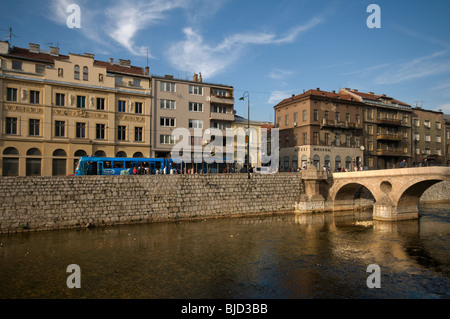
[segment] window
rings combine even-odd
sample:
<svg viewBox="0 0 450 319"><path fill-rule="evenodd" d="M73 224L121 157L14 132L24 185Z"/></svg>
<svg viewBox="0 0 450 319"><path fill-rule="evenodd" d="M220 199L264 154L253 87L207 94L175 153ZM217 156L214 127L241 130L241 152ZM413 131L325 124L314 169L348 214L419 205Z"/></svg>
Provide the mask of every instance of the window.
<svg viewBox="0 0 450 319"><path fill-rule="evenodd" d="M135 113L138 114L142 114L143 112L142 102L135 102Z"/></svg>
<svg viewBox="0 0 450 319"><path fill-rule="evenodd" d="M57 93L56 92L55 105L58 106L64 106L65 104L65 94Z"/></svg>
<svg viewBox="0 0 450 319"><path fill-rule="evenodd" d="M367 119L372 120L373 118L373 110L371 109L369 110L367 110Z"/></svg>
<svg viewBox="0 0 450 319"><path fill-rule="evenodd" d="M84 81L88 81L89 76L88 67L84 66L86 67L83 67L83 79Z"/></svg>
<svg viewBox="0 0 450 319"><path fill-rule="evenodd" d="M289 123L289 115L285 115L285 125L287 126Z"/></svg>
<svg viewBox="0 0 450 319"><path fill-rule="evenodd" d="M436 150L435 154L439 156L441 156L441 149L436 149L435 152Z"/></svg>
<svg viewBox="0 0 450 319"><path fill-rule="evenodd" d="M304 122L307 121L307 111L305 110L303 110L303 120Z"/></svg>
<svg viewBox="0 0 450 319"><path fill-rule="evenodd" d="M368 145L367 143L368 147L368 151L373 151L374 150L373 143L372 141L368 141Z"/></svg>
<svg viewBox="0 0 450 319"><path fill-rule="evenodd" d="M368 125L368 135L373 135L374 133L373 126L372 125Z"/></svg>
<svg viewBox="0 0 450 319"><path fill-rule="evenodd" d="M34 91L30 90L30 103L33 104L39 104L39 100L40 92L38 91Z"/></svg>
<svg viewBox="0 0 450 319"><path fill-rule="evenodd" d="M303 136L303 145L307 145L307 132L304 132L302 136Z"/></svg>
<svg viewBox="0 0 450 319"><path fill-rule="evenodd" d="M77 65L75 65L74 68L74 78L75 80L79 80L80 78L80 67Z"/></svg>
<svg viewBox="0 0 450 319"><path fill-rule="evenodd" d="M436 135L438 136L434 137L436 138L436 142L439 143L441 143L441 136Z"/></svg>
<svg viewBox="0 0 450 319"><path fill-rule="evenodd" d="M118 126L118 135L117 139L120 141L125 141L126 139L126 126Z"/></svg>
<svg viewBox="0 0 450 319"><path fill-rule="evenodd" d="M173 118L169 118L161 117L160 120L160 124L161 126L170 127L175 127L175 119Z"/></svg>
<svg viewBox="0 0 450 319"><path fill-rule="evenodd" d="M142 142L143 140L143 128L141 127L135 127L135 141L138 142Z"/></svg>
<svg viewBox="0 0 450 319"><path fill-rule="evenodd" d="M125 112L126 110L126 101L120 100L118 102L118 112Z"/></svg>
<svg viewBox="0 0 450 319"><path fill-rule="evenodd" d="M141 85L140 82L141 84L141 80L139 79L133 79L133 86L138 87L142 86Z"/></svg>
<svg viewBox="0 0 450 319"><path fill-rule="evenodd" d="M340 156L336 156L335 159L335 168L336 170L341 167L341 158Z"/></svg>
<svg viewBox="0 0 450 319"><path fill-rule="evenodd" d="M85 108L86 101L86 97L84 96L77 96L77 108Z"/></svg>
<svg viewBox="0 0 450 319"><path fill-rule="evenodd" d="M350 121L350 114L348 113L346 113L346 120L345 120L348 124Z"/></svg>
<svg viewBox="0 0 450 319"><path fill-rule="evenodd" d="M160 90L166 92L175 92L175 85L174 83L166 82L160 82Z"/></svg>
<svg viewBox="0 0 450 319"><path fill-rule="evenodd" d="M105 139L105 124L96 124L96 139L103 140Z"/></svg>
<svg viewBox="0 0 450 319"><path fill-rule="evenodd" d="M191 85L189 87L189 93L195 95L203 95L203 91L201 86L197 86Z"/></svg>
<svg viewBox="0 0 450 319"><path fill-rule="evenodd" d="M13 60L12 63L12 69L17 70L22 70L22 63L21 61L17 61Z"/></svg>
<svg viewBox="0 0 450 319"><path fill-rule="evenodd" d="M17 89L15 88L7 88L7 101L17 101Z"/></svg>
<svg viewBox="0 0 450 319"><path fill-rule="evenodd" d="M360 122L360 118L359 114L356 114L355 117L355 121L358 125Z"/></svg>
<svg viewBox="0 0 450 319"><path fill-rule="evenodd" d="M163 109L169 109L174 110L175 108L175 101L171 100L160 100L160 108Z"/></svg>
<svg viewBox="0 0 450 319"><path fill-rule="evenodd" d="M441 123L440 122L436 122L435 126L436 124L436 129L441 129Z"/></svg>
<svg viewBox="0 0 450 319"><path fill-rule="evenodd" d="M426 155L430 155L431 153L431 152L430 148L425 148L425 153Z"/></svg>
<svg viewBox="0 0 450 319"><path fill-rule="evenodd" d="M213 121L212 123L212 127L215 128L217 128L221 130L226 130L227 128L231 128L231 125L230 127L229 122L217 121Z"/></svg>
<svg viewBox="0 0 450 319"><path fill-rule="evenodd" d="M325 133L325 138L324 142L326 146L327 146L331 145L328 143L330 142L329 137L329 133Z"/></svg>
<svg viewBox="0 0 450 319"><path fill-rule="evenodd" d="M414 141L420 141L420 134L416 133L414 135Z"/></svg>
<svg viewBox="0 0 450 319"><path fill-rule="evenodd" d="M105 108L105 99L103 98L97 98L96 100L97 110L104 110Z"/></svg>
<svg viewBox="0 0 450 319"><path fill-rule="evenodd" d="M288 171L289 167L289 156L285 156L284 159L284 167L285 171Z"/></svg>
<svg viewBox="0 0 450 319"><path fill-rule="evenodd" d="M196 103L190 102L189 105L189 111L194 112L203 112L203 104L201 103Z"/></svg>
<svg viewBox="0 0 450 319"><path fill-rule="evenodd" d="M6 124L5 133L9 135L16 135L17 133L17 118L7 117L6 120Z"/></svg>
<svg viewBox="0 0 450 319"><path fill-rule="evenodd" d="M121 76L115 76L115 84L118 85L123 85L123 77Z"/></svg>
<svg viewBox="0 0 450 319"><path fill-rule="evenodd" d="M340 114L341 113L337 112L335 114L335 120L337 124L340 120Z"/></svg>
<svg viewBox="0 0 450 319"><path fill-rule="evenodd" d="M65 135L65 121L55 121L55 137L64 137Z"/></svg>
<svg viewBox="0 0 450 319"><path fill-rule="evenodd" d="M277 123L276 127L280 127L281 119L281 117L277 117Z"/></svg>
<svg viewBox="0 0 450 319"><path fill-rule="evenodd" d="M424 126L428 128L432 127L431 126L430 120L425 120L424 122Z"/></svg>
<svg viewBox="0 0 450 319"><path fill-rule="evenodd" d="M175 144L175 140L173 136L171 135L160 135L160 143L163 144Z"/></svg>
<svg viewBox="0 0 450 319"><path fill-rule="evenodd" d="M76 126L76 138L86 138L85 131L86 133L86 123L78 123L77 121Z"/></svg>
<svg viewBox="0 0 450 319"><path fill-rule="evenodd" d="M219 89L213 89L213 94L220 97L224 97L228 96L228 92L227 90Z"/></svg>
<svg viewBox="0 0 450 319"><path fill-rule="evenodd" d="M298 119L297 112L296 113L295 111L293 120L296 124L298 121Z"/></svg>
<svg viewBox="0 0 450 319"><path fill-rule="evenodd" d="M203 128L203 121L201 120L191 120L190 118L189 123L189 128L201 128L199 129Z"/></svg>
<svg viewBox="0 0 450 319"><path fill-rule="evenodd" d="M335 134L335 146L340 146L340 134Z"/></svg>
<svg viewBox="0 0 450 319"><path fill-rule="evenodd" d="M359 149L360 145L360 138L361 137L357 136L355 138L355 147L358 147Z"/></svg>
<svg viewBox="0 0 450 319"><path fill-rule="evenodd" d="M290 143L289 135L286 135L285 138L285 147L289 147L290 145L289 141Z"/></svg>
<svg viewBox="0 0 450 319"><path fill-rule="evenodd" d="M350 135L346 135L346 147L350 147L351 145L350 146L351 142Z"/></svg>
<svg viewBox="0 0 450 319"><path fill-rule="evenodd" d="M319 145L319 134L318 132L314 132L313 135L313 145Z"/></svg>
<svg viewBox="0 0 450 319"><path fill-rule="evenodd" d="M61 78L65 75L64 74L63 68L58 68L58 77L62 77Z"/></svg>
<svg viewBox="0 0 450 319"><path fill-rule="evenodd" d="M45 66L40 64L36 64L35 67L35 73L40 74L44 74L45 72Z"/></svg>
<svg viewBox="0 0 450 319"><path fill-rule="evenodd" d="M319 110L315 109L313 111L313 119L314 121L318 121L318 111Z"/></svg>
<svg viewBox="0 0 450 319"><path fill-rule="evenodd" d="M420 120L418 119L414 119L413 123L414 121L413 125L416 127L419 127L420 125Z"/></svg>
<svg viewBox="0 0 450 319"><path fill-rule="evenodd" d="M40 134L40 120L38 119L30 119L29 122L29 135L32 136L39 136Z"/></svg>
<svg viewBox="0 0 450 319"><path fill-rule="evenodd" d="M325 120L328 120L329 116L329 111L326 110L324 113L324 116Z"/></svg>
<svg viewBox="0 0 450 319"><path fill-rule="evenodd" d="M429 134L425 134L425 142L431 142L431 136Z"/></svg>
<svg viewBox="0 0 450 319"><path fill-rule="evenodd" d="M227 113L227 107L225 106L213 105L212 108L212 112L216 113L220 113L225 114Z"/></svg>

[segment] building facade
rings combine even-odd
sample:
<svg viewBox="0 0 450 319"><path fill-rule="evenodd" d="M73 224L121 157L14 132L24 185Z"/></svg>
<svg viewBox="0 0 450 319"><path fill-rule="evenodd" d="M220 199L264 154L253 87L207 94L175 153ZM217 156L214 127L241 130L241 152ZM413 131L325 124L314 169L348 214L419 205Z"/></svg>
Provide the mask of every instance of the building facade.
<svg viewBox="0 0 450 319"><path fill-rule="evenodd" d="M363 121L364 123L364 150L365 166L369 169L385 169L397 167L404 158L409 166L413 165L412 150L412 141L411 128L412 108L408 104L392 98L384 94L378 95L373 92L364 93L357 90L351 90L347 88L338 91L341 93L350 95L359 101L365 104Z"/></svg>
<svg viewBox="0 0 450 319"><path fill-rule="evenodd" d="M294 171L305 166L309 161L322 170L324 167L332 171L349 170L359 169L364 162L363 155L363 116L364 104L349 94L323 91L318 88L315 90L311 90L284 100L275 106L275 126L279 129L280 161L279 166L281 171Z"/></svg>
<svg viewBox="0 0 450 319"><path fill-rule="evenodd" d="M186 128L191 132L190 145L204 146L210 139L203 139L203 131L216 127L224 133L227 128L231 129L234 118L234 106L233 87L219 84L203 83L200 75L195 75L192 81L175 79L171 76L154 77L149 74L149 69L133 66L129 60L98 61L92 53L60 55L59 48L52 47L48 50L42 50L38 44L30 44L28 48L9 47L9 42L0 42L0 103L1 123L0 150L1 162L0 167L2 176L73 175L78 159L83 156L118 157L170 157L170 153L176 142L171 134L175 128ZM202 136L193 136L197 128Z"/></svg>
<svg viewBox="0 0 450 319"><path fill-rule="evenodd" d="M428 165L446 165L446 138L445 134L446 130L446 126L443 113L429 110L426 110L419 107L415 107L412 114L413 118L412 132L413 136L413 160L414 166L419 166L426 158Z"/></svg>

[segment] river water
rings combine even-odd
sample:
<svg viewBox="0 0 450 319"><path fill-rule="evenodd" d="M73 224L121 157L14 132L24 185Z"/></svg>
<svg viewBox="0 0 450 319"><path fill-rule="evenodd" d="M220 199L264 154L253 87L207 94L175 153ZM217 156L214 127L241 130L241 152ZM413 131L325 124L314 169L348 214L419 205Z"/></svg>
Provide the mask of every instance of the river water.
<svg viewBox="0 0 450 319"><path fill-rule="evenodd" d="M341 216L331 214L299 215L292 214L252 217L119 226L90 229L37 232L0 235L0 299L44 298L51 299L99 298L103 299L118 298L236 299L253 298L269 299L316 298L367 298L450 299L450 210L448 205L422 206L422 216L419 220L390 223L373 221L371 212L353 213ZM80 268L81 289L69 289L67 285L67 266L76 263ZM374 263L380 267L380 288L367 288L367 278L373 274L366 269Z"/></svg>

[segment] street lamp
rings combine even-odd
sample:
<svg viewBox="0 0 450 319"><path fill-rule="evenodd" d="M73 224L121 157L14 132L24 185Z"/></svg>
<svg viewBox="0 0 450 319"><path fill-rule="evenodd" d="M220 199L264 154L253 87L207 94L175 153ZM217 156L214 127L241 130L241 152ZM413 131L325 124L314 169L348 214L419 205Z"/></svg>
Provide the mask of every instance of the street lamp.
<svg viewBox="0 0 450 319"><path fill-rule="evenodd" d="M248 105L248 128L247 133L248 131L247 148L247 167L248 179L250 179L250 172L249 168L250 158L250 148L249 144L250 136L250 100L248 91L245 91L243 95L239 100L245 100L245 97L247 97Z"/></svg>

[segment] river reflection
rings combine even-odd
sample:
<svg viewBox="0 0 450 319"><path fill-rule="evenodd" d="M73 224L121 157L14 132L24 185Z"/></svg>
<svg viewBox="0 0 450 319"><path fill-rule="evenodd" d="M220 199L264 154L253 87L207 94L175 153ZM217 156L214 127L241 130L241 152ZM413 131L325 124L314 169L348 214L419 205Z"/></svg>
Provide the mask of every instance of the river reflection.
<svg viewBox="0 0 450 319"><path fill-rule="evenodd" d="M371 212L335 216L331 214L303 215L283 215L109 227L105 228L0 235L0 298L231 298L450 298L450 271L450 219L448 205L434 206L421 208L423 216L420 220L391 223L373 221ZM67 274L66 269L72 263L81 267L81 289L68 289L66 285ZM365 283L369 274L365 271L370 264L378 264L381 269L381 289L369 289Z"/></svg>

